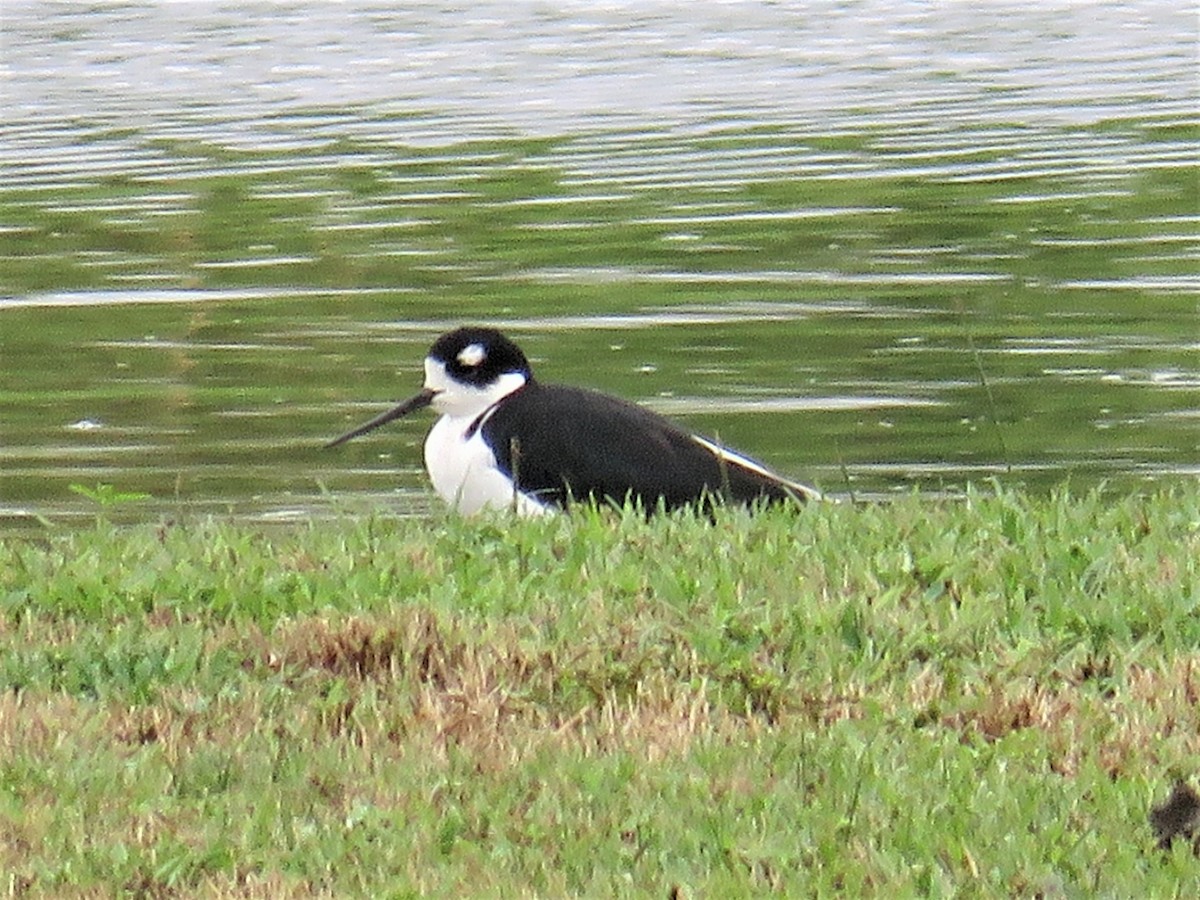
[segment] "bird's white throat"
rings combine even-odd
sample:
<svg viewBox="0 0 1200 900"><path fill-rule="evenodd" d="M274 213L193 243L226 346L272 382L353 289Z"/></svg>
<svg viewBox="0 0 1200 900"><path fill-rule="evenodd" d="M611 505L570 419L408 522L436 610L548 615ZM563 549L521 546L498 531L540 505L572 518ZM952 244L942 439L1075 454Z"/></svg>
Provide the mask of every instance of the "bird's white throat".
<svg viewBox="0 0 1200 900"><path fill-rule="evenodd" d="M523 372L510 372L502 374L490 383L477 387L455 379L448 371L444 362L431 357L424 360L425 376L424 387L436 393L430 406L441 415L457 419L473 420L502 399L525 385L528 379Z"/></svg>
<svg viewBox="0 0 1200 900"><path fill-rule="evenodd" d="M481 428L472 428L476 421L507 396L525 385L528 378L521 372L504 373L491 383L477 387L458 381L447 371L445 363L428 357L425 361L425 388L436 392L431 405L441 416L428 435L424 447L425 463L435 490L450 505L465 515L471 515L485 508L514 508L523 515L542 514L549 511L547 507L515 491L511 480L499 470L494 451L486 444Z"/></svg>

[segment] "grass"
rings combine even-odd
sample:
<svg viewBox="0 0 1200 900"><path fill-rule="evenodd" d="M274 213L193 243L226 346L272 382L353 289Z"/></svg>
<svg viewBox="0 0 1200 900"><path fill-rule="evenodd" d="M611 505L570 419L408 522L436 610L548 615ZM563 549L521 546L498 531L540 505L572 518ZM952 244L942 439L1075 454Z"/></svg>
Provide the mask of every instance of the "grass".
<svg viewBox="0 0 1200 900"><path fill-rule="evenodd" d="M801 511L720 512L714 525L686 514L652 519L591 509L545 521L357 518L270 533L213 521L120 528L108 525L40 542L9 540L0 549L0 893L8 896L569 896L873 895L878 896L1196 896L1200 866L1184 842L1159 851L1146 816L1200 760L1200 488L1193 482L1146 497L975 491L956 501L909 497L884 505L818 504Z"/></svg>

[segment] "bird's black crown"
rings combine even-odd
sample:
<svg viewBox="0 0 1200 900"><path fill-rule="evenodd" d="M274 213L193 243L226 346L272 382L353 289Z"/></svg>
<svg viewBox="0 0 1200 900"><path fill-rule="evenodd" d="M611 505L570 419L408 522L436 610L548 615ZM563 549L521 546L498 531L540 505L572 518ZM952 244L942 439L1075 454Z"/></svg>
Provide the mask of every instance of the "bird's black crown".
<svg viewBox="0 0 1200 900"><path fill-rule="evenodd" d="M529 380L532 376L529 362L519 347L495 329L478 327L463 327L443 335L432 346L428 356L444 363L447 371L456 381L475 386L484 386L494 382L502 375L519 371Z"/></svg>

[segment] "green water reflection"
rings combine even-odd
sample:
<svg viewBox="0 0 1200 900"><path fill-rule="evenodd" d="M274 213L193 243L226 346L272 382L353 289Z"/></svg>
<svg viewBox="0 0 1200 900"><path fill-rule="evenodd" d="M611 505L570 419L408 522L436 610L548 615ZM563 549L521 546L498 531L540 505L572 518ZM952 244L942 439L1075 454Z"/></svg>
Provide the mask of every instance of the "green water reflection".
<svg viewBox="0 0 1200 900"><path fill-rule="evenodd" d="M832 493L957 489L988 476L1039 489L1063 482L1128 486L1197 474L1198 357L1196 128L1173 120L1138 119L1025 136L1018 127L983 135L970 154L948 151L940 134L925 148L881 130L822 136L763 126L683 138L651 132L613 136L499 140L431 150L344 139L285 150L236 151L197 140L142 143L140 161L99 177L5 184L0 203L5 251L0 263L1 504L12 522L33 513L67 520L85 507L69 485L106 483L153 495L133 516L213 510L241 515L304 515L350 504L419 512L428 503L418 448L429 421L408 422L331 453L320 442L414 389L426 346L441 330L464 321L496 323L519 337L544 379L592 385L649 404ZM125 144L137 136L96 133L95 142Z"/></svg>

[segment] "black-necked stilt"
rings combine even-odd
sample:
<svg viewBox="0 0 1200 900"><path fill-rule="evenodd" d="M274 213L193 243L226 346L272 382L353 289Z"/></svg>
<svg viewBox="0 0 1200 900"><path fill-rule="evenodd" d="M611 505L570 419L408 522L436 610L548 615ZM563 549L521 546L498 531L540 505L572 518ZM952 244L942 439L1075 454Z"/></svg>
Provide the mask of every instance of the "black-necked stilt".
<svg viewBox="0 0 1200 900"><path fill-rule="evenodd" d="M491 328L463 327L443 335L433 345L424 362L424 388L414 397L326 444L331 448L427 405L442 415L426 438L423 459L438 495L467 515L488 507L512 507L524 514L538 514L587 498L621 504L631 499L651 511L661 502L666 509L723 499L745 504L819 498L819 492L773 473L753 459L688 432L655 413L612 396L580 388L543 384L535 379L524 353L501 333Z"/></svg>

